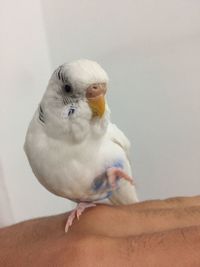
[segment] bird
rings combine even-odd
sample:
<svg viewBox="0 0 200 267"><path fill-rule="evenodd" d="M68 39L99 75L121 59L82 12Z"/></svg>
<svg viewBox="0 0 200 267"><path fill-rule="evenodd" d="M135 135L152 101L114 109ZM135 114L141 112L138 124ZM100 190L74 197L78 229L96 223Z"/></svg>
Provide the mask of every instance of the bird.
<svg viewBox="0 0 200 267"><path fill-rule="evenodd" d="M110 205L124 205L134 203L138 201L135 184L133 180L130 159L130 143L128 139L125 135L116 125L111 122L110 115L110 110L106 99L108 88L109 79L107 73L97 62L86 59L79 59L71 62L62 64L53 72L43 96L28 127L25 139L24 149L33 172L36 177L45 188L54 194L77 203L77 207L72 211L68 217L65 228L66 233L76 217L78 220L80 216L86 208L93 207L100 203Z"/></svg>

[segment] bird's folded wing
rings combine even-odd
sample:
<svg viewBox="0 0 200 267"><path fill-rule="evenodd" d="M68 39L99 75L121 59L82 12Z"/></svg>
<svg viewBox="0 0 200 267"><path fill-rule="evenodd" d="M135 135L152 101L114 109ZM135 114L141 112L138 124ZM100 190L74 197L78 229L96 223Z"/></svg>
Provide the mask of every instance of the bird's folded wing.
<svg viewBox="0 0 200 267"><path fill-rule="evenodd" d="M123 205L127 204L131 204L138 201L137 195L136 193L135 186L126 181L122 179L120 180L123 184L123 186L120 186L119 189L113 192L109 199L112 204L119 205L123 204ZM108 127L108 138L114 143L118 145L122 148L124 152L127 157L127 162L130 168L128 172L129 175L131 175L131 167L129 154L130 150L130 143L129 141L122 131L115 125L110 123Z"/></svg>
<svg viewBox="0 0 200 267"><path fill-rule="evenodd" d="M108 138L121 147L124 151L126 155L129 162L130 164L130 146L131 146L129 141L128 139L120 129L114 124L110 123L108 127L108 133L107 131Z"/></svg>

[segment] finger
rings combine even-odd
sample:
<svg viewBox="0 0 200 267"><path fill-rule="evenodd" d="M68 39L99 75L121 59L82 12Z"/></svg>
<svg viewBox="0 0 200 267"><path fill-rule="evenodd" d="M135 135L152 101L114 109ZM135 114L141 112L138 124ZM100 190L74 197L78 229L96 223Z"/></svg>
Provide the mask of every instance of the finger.
<svg viewBox="0 0 200 267"><path fill-rule="evenodd" d="M123 266L132 267L139 267L154 266L167 267L171 266L176 267L200 266L200 256L199 252L200 248L200 226L192 227L157 233L145 234L138 236L133 236L117 238L114 238L102 236L88 236L79 241L79 243L75 246L78 251L77 255L80 266L86 266L90 267L95 266L112 266L119 267Z"/></svg>
<svg viewBox="0 0 200 267"><path fill-rule="evenodd" d="M200 196L195 196L193 197L178 197L170 198L163 200L149 200L142 202L134 203L136 204L132 205L133 209L149 209L147 208L153 209L157 209L174 208L183 207L196 206L200 206Z"/></svg>
<svg viewBox="0 0 200 267"><path fill-rule="evenodd" d="M128 206L126 209L118 207L118 208L109 206L101 205L93 209L86 211L82 216L79 222L76 221L70 230L77 232L79 231L89 233L102 235L114 237L121 237L133 235L138 235L144 233L148 233L164 231L179 228L188 227L200 224L200 207L196 206L192 207L165 209L146 209L136 210L132 209L128 210Z"/></svg>
<svg viewBox="0 0 200 267"><path fill-rule="evenodd" d="M200 207L196 206L192 207L175 208L155 209L145 209L133 211L130 216L129 223L125 226L130 227L129 233L135 235L146 233L158 232L162 231L166 231L178 228L190 227L191 226L200 225ZM121 226L121 232L123 230Z"/></svg>
<svg viewBox="0 0 200 267"><path fill-rule="evenodd" d="M176 229L164 232L145 234L139 236L131 237L127 238L127 244L124 250L128 252L129 257L131 257L130 261L134 264L135 267L158 266L163 267L167 267L171 266L176 267L200 266L200 256L199 252L200 248L200 225ZM124 246L126 243L124 241Z"/></svg>

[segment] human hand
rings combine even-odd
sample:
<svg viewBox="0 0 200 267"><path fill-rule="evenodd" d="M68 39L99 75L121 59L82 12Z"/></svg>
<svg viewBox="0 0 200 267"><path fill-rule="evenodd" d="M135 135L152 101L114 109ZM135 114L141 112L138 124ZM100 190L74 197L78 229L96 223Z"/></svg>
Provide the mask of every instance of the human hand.
<svg viewBox="0 0 200 267"><path fill-rule="evenodd" d="M74 223L67 234L64 233L64 227L67 219L66 214L59 215L23 222L13 226L0 229L0 266L71 266L69 267L80 266L88 267L99 266L119 267L130 266L138 267L155 266L174 266L200 266L200 197L186 197L182 198L174 198L163 200L148 201L126 206L110 206L102 205L86 210L79 220Z"/></svg>

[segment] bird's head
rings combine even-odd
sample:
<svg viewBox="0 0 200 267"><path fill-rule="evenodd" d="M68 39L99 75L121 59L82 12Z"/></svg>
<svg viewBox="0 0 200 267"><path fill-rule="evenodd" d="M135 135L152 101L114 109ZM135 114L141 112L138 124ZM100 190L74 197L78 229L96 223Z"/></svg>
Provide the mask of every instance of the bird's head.
<svg viewBox="0 0 200 267"><path fill-rule="evenodd" d="M103 127L103 121L105 120L108 109L107 107L105 98L107 90L108 81L108 77L106 73L99 64L93 61L82 59L70 63L66 63L57 68L52 75L47 88L40 105L40 113L42 109L44 123L45 123L51 131L57 133L56 134L70 132L72 136L77 134L77 131L86 135L91 125L97 125L99 129Z"/></svg>

